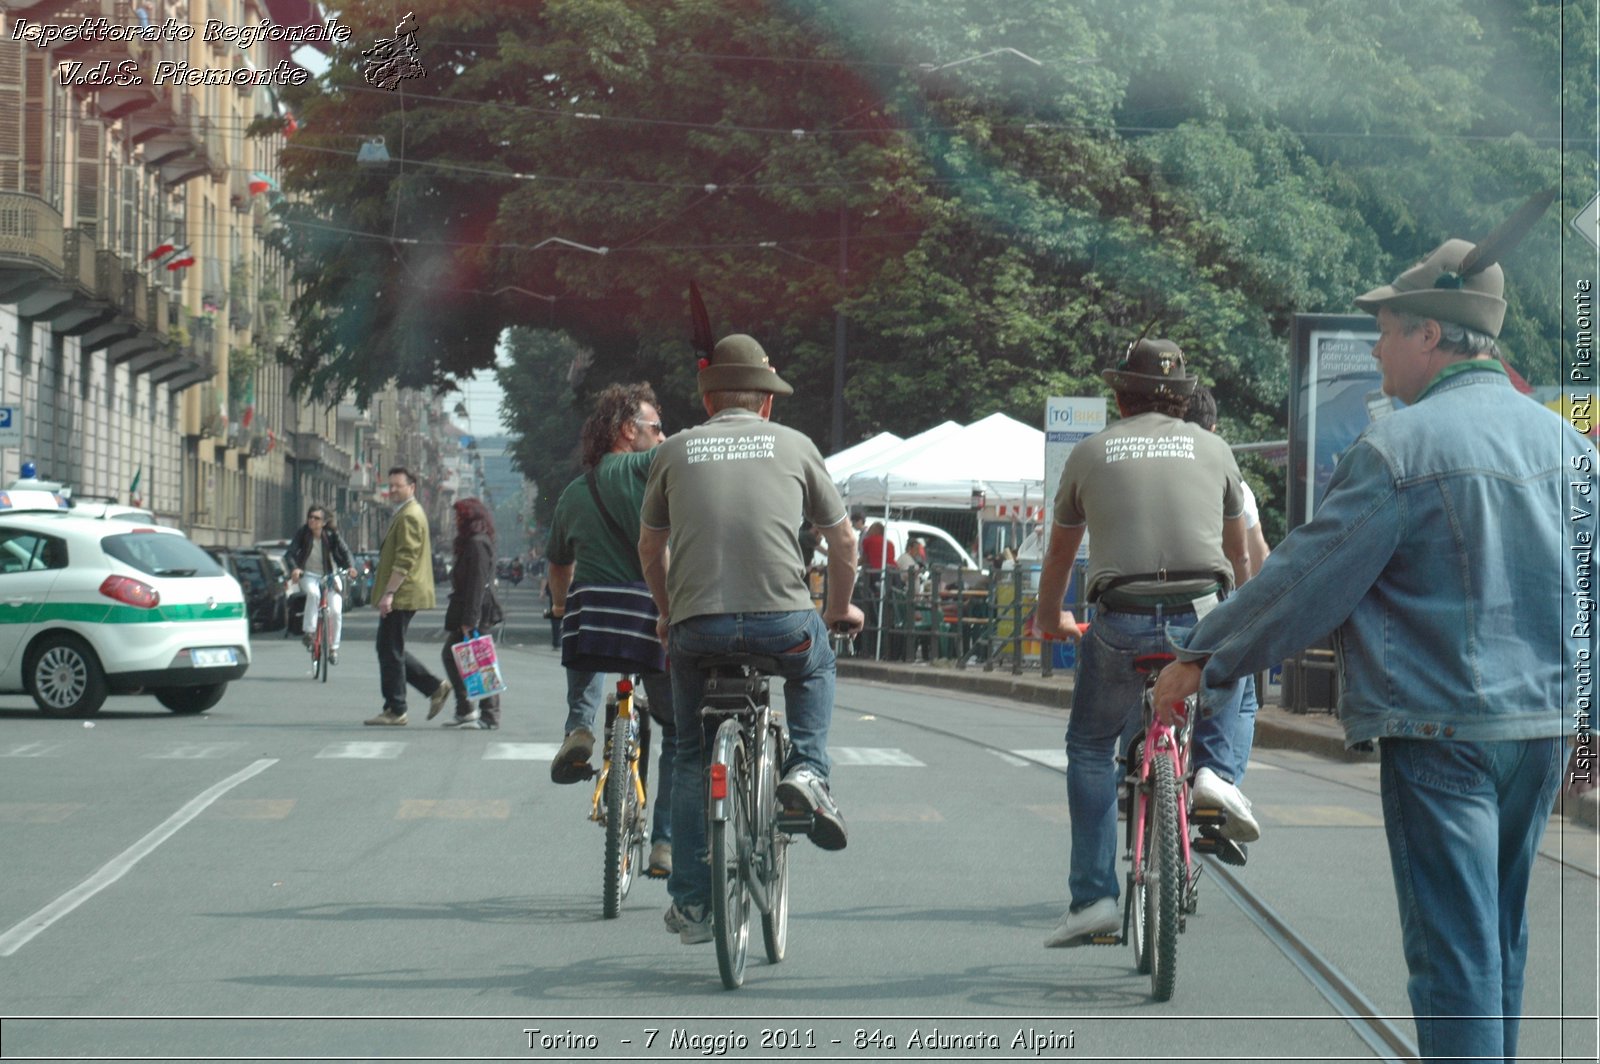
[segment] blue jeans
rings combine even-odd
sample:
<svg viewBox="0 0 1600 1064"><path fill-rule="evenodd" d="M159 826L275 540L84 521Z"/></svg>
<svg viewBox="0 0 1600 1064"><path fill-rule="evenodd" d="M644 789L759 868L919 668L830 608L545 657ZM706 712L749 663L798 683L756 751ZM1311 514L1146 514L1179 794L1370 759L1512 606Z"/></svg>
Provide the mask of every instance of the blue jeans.
<svg viewBox="0 0 1600 1064"><path fill-rule="evenodd" d="M711 892L706 837L706 791L707 765L714 735L701 716L705 680L698 663L705 657L734 653L752 653L774 656L784 683L784 711L792 746L784 771L805 763L826 778L830 769L825 747L833 709L836 663L825 626L816 610L787 612L703 615L672 624L669 637L674 709L678 735L673 817L676 828L673 871L667 889L678 905L708 905Z"/></svg>
<svg viewBox="0 0 1600 1064"><path fill-rule="evenodd" d="M1446 1061L1469 1057L1512 1061L1516 1055L1528 938L1526 903L1531 869L1555 799L1564 762L1565 738L1491 742L1465 742L1382 738L1380 742L1380 776L1385 825L1399 905L1410 995L1422 1057Z"/></svg>
<svg viewBox="0 0 1600 1064"><path fill-rule="evenodd" d="M655 725L651 741L659 748L651 842L672 842L673 767L676 759L674 716L671 711L673 689L668 672L642 675L642 683ZM604 697L606 673L569 669L567 673L568 689L568 712L563 735L582 727L599 737L601 730L595 726Z"/></svg>
<svg viewBox="0 0 1600 1064"><path fill-rule="evenodd" d="M1116 865L1118 841L1116 799L1118 783L1124 771L1114 760L1141 728L1144 677L1132 667L1135 657L1172 652L1172 640L1181 640L1195 624L1194 610L1184 607L1154 615L1099 609L1081 642L1077 658L1073 702L1066 733L1067 781L1071 842L1069 892L1074 908L1120 895ZM1190 768L1208 767L1230 782L1242 775L1250 749L1241 745L1240 704L1243 681L1217 688L1202 688L1200 711L1193 730Z"/></svg>

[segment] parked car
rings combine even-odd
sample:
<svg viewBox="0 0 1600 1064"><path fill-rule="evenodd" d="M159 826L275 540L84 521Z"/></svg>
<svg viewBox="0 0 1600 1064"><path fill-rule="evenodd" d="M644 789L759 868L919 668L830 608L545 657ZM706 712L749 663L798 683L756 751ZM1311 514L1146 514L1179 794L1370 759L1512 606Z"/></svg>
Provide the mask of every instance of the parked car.
<svg viewBox="0 0 1600 1064"><path fill-rule="evenodd" d="M206 552L240 583L248 609L248 620L251 631L273 631L285 625L289 607L283 577L277 565L270 560L264 552L253 548L214 548L207 548Z"/></svg>
<svg viewBox="0 0 1600 1064"><path fill-rule="evenodd" d="M74 514L53 493L18 490L0 493L0 692L27 692L46 716L72 716L96 714L109 694L149 693L173 713L198 713L220 702L228 683L243 676L251 661L245 600L238 583L206 553L175 528Z"/></svg>

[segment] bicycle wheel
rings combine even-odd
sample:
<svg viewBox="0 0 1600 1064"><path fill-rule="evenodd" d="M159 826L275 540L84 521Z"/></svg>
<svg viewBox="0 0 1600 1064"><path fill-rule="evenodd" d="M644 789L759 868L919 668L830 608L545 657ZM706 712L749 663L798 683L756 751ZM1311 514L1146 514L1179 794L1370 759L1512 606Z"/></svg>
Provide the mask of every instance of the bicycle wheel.
<svg viewBox="0 0 1600 1064"><path fill-rule="evenodd" d="M1148 867L1153 874L1153 882L1147 882L1146 933L1150 941L1152 990L1156 1001L1171 999L1176 983L1177 941L1181 908L1187 884L1181 854L1178 826L1178 791L1173 764L1166 756L1153 759L1150 825L1153 833L1147 843L1151 856Z"/></svg>
<svg viewBox="0 0 1600 1064"><path fill-rule="evenodd" d="M1143 824L1143 839L1136 866L1129 878L1130 899L1129 908L1130 937L1136 960L1136 969L1139 974L1149 974L1151 969L1151 957L1148 910L1152 892L1150 888L1155 874L1152 860L1154 829L1153 818L1154 804L1147 794L1141 794L1141 788L1135 788L1129 818L1130 853L1135 820L1139 818Z"/></svg>
<svg viewBox="0 0 1600 1064"><path fill-rule="evenodd" d="M604 887L604 916L609 919L619 916L622 903L629 892L637 865L633 835L638 819L638 801L628 758L628 727L622 726L625 718L619 713L608 751L608 771L606 783L606 841Z"/></svg>
<svg viewBox="0 0 1600 1064"><path fill-rule="evenodd" d="M328 641L329 635L328 618L326 609L319 609L317 623L313 641L314 667L318 680L324 683L328 682L329 668L329 654Z"/></svg>
<svg viewBox="0 0 1600 1064"><path fill-rule="evenodd" d="M762 917L763 939L769 963L776 964L783 960L786 950L789 904L789 871L787 861L788 835L777 829L777 806L775 791L781 766L785 758L787 745L781 727L772 724L758 775L757 826L759 845L763 847L762 873L769 907Z"/></svg>
<svg viewBox="0 0 1600 1064"><path fill-rule="evenodd" d="M748 805L753 787L750 766L737 719L723 720L717 734L711 768L713 774L725 773L727 796L725 818L710 823L710 836L713 926L720 974L726 989L735 989L742 985L748 952L750 898L743 878L744 854L752 827L752 811Z"/></svg>

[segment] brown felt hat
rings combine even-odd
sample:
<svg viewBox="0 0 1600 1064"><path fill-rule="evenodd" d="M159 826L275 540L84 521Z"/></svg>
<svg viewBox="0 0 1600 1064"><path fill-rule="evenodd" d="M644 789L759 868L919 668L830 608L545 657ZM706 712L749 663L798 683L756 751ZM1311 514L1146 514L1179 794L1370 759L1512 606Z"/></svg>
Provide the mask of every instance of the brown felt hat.
<svg viewBox="0 0 1600 1064"><path fill-rule="evenodd" d="M1459 275L1462 262L1476 245L1465 239L1451 239L1442 244L1419 263L1403 272L1390 284L1373 289L1355 300L1356 307L1375 316L1380 308L1461 325L1493 338L1498 337L1506 311L1503 270L1496 263L1465 277Z"/></svg>
<svg viewBox="0 0 1600 1064"><path fill-rule="evenodd" d="M1163 339L1141 338L1133 344L1116 369L1102 371L1102 377L1116 392L1151 395L1187 396L1192 394L1198 379L1187 374L1183 353L1176 343Z"/></svg>
<svg viewBox="0 0 1600 1064"><path fill-rule="evenodd" d="M723 338L715 346L710 357L698 374L699 391L702 395L716 391L758 391L786 396L794 394L792 387L777 375L761 345L753 338L744 334L735 334Z"/></svg>

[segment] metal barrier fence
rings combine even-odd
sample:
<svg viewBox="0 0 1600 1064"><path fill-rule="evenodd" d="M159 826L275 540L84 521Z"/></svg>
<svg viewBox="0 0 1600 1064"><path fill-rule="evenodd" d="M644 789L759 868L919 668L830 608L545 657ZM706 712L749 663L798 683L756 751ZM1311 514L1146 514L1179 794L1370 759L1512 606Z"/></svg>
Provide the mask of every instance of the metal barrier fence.
<svg viewBox="0 0 1600 1064"><path fill-rule="evenodd" d="M1006 665L1015 676L1033 668L1047 678L1058 665L1069 666L1075 647L1059 642L1041 642L1031 631L1030 621L1037 603L1038 567L1024 566L986 574L960 569L860 570L852 598L866 616L866 627L855 643L854 655L885 661L926 662L953 661L959 669L980 666L987 672ZM820 608L826 597L826 570L813 574L813 599ZM1075 568L1070 595L1083 585L1081 566ZM1071 602L1080 621L1085 617L1083 602Z"/></svg>

